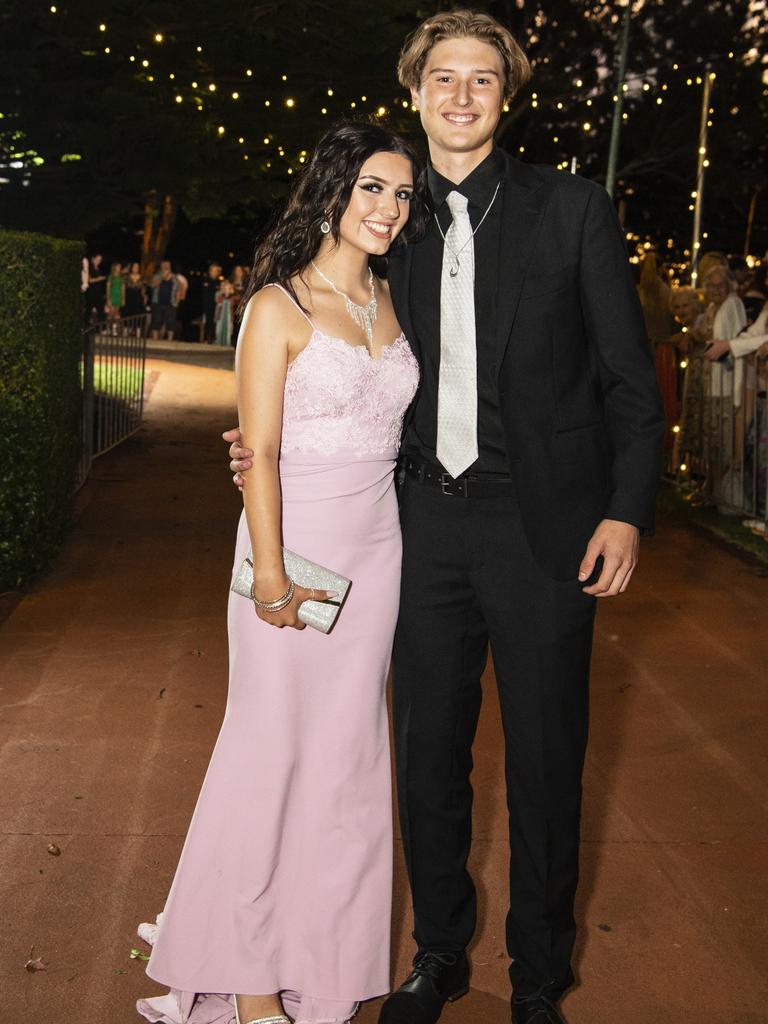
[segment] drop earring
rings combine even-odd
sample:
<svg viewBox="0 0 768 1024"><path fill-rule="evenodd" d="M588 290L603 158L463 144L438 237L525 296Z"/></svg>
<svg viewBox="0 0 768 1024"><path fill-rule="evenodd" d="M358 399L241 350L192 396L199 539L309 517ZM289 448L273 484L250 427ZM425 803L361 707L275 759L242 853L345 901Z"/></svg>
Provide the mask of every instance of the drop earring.
<svg viewBox="0 0 768 1024"><path fill-rule="evenodd" d="M329 234L331 230L331 226L328 220L326 219L321 222L320 227L321 232L325 235Z"/></svg>

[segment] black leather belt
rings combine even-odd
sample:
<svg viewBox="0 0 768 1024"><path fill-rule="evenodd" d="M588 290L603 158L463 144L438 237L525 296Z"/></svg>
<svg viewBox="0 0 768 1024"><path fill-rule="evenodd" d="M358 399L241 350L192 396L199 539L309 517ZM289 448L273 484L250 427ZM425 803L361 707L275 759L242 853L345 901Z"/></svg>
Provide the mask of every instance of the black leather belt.
<svg viewBox="0 0 768 1024"><path fill-rule="evenodd" d="M439 488L443 495L466 497L494 497L504 493L504 487L511 487L513 483L511 477L500 474L464 474L457 478L453 478L436 465L406 456L404 466L405 474L423 484Z"/></svg>

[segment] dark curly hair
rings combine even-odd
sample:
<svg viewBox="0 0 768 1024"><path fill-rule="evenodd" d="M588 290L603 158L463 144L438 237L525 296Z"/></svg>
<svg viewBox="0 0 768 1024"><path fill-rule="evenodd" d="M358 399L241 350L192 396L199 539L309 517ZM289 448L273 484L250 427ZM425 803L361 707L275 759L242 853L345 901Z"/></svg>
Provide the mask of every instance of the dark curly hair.
<svg viewBox="0 0 768 1024"><path fill-rule="evenodd" d="M324 236L320 229L321 222L328 220L331 226L331 235L338 244L340 236L339 223L348 205L362 166L370 157L379 152L396 153L410 160L413 169L414 185L408 221L394 244L401 245L415 240L424 233L429 215L425 172L412 145L386 126L376 123L343 121L336 124L322 136L310 160L272 226L257 243L251 274L238 311L241 317L251 296L269 283L275 282L283 286L301 306L290 279L303 271L315 257ZM380 277L385 271L386 259L372 257L371 264Z"/></svg>

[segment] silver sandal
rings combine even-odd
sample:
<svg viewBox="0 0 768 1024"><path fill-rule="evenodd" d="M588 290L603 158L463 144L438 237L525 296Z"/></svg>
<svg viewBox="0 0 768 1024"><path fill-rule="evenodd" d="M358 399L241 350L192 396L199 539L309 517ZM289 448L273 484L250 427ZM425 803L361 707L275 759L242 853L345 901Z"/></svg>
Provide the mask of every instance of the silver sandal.
<svg viewBox="0 0 768 1024"><path fill-rule="evenodd" d="M245 1022L241 1021L237 1004L237 998L233 993L233 1001L235 1012L236 1024L291 1024L290 1019L284 1014L272 1015L260 1018L255 1018Z"/></svg>

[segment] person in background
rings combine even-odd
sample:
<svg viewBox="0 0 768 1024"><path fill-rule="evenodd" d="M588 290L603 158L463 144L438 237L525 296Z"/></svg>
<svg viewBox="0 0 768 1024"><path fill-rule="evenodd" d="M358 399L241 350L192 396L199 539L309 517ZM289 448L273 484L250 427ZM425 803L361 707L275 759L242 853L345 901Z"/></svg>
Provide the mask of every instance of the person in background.
<svg viewBox="0 0 768 1024"><path fill-rule="evenodd" d="M122 309L125 304L125 283L120 262L115 262L111 264L109 276L106 281L106 297L105 308L107 315L110 320L120 319Z"/></svg>
<svg viewBox="0 0 768 1024"><path fill-rule="evenodd" d="M727 268L727 257L720 251L713 250L702 255L697 268L697 279L700 283L702 287L707 276L714 267L718 266Z"/></svg>
<svg viewBox="0 0 768 1024"><path fill-rule="evenodd" d="M216 297L215 323L216 321L215 344L225 346L232 346L232 331L234 319L234 312L239 302L239 298L231 281L224 280L221 285Z"/></svg>
<svg viewBox="0 0 768 1024"><path fill-rule="evenodd" d="M768 263L764 262L754 270L742 294L742 298L749 323L754 323L768 298L768 288L766 284L766 275L768 271Z"/></svg>
<svg viewBox="0 0 768 1024"><path fill-rule="evenodd" d="M740 473L739 461L743 438L739 420L735 429L734 406L740 404L743 384L743 363L738 362L734 373L734 360L727 357L709 364L708 397L703 435L707 451L708 477L708 490L714 499L722 504L726 498L732 498ZM735 289L735 280L726 264L716 264L709 269L703 280L707 308L701 321L693 330L694 337L710 345L714 340L729 341L737 337L746 326L747 322L744 306Z"/></svg>
<svg viewBox="0 0 768 1024"><path fill-rule="evenodd" d="M704 310L703 304L697 290L692 287L678 287L671 292L670 305L675 324L680 326L680 331L672 336L672 340L685 353L691 338L686 337L695 326Z"/></svg>
<svg viewBox="0 0 768 1024"><path fill-rule="evenodd" d="M230 280L236 294L239 298L244 293L247 283L247 269L240 265L235 265L230 276Z"/></svg>
<svg viewBox="0 0 768 1024"><path fill-rule="evenodd" d="M179 337L184 340L187 336L188 315L187 304L187 296L189 289L189 282L187 277L177 269L174 274L179 285L179 293L177 309L177 328Z"/></svg>
<svg viewBox="0 0 768 1024"><path fill-rule="evenodd" d="M209 265L207 277L202 281L202 307L204 331L203 336L205 342L213 342L216 334L216 297L219 290L222 267L218 262L213 262Z"/></svg>
<svg viewBox="0 0 768 1024"><path fill-rule="evenodd" d="M714 339L709 344L706 351L707 358L713 362L718 361L729 354L736 359L740 359L752 354L762 347L768 340L768 302L764 302L761 310L754 322L741 331L737 336L729 340Z"/></svg>
<svg viewBox="0 0 768 1024"><path fill-rule="evenodd" d="M768 426L765 415L766 381L766 366L764 360L768 343L768 302L765 302L755 321L737 336L729 340L713 339L706 351L707 358L713 362L729 357L734 361L736 382L733 395L736 441L735 460L737 465L744 464L745 474L743 480L732 480L734 488L737 484L746 488L743 496L747 505L752 492L752 480L755 475L754 456L755 450L758 458L757 473L757 510L760 515L765 511L765 491L768 444L766 433Z"/></svg>
<svg viewBox="0 0 768 1024"><path fill-rule="evenodd" d="M673 320L670 308L671 293L669 287L660 277L655 253L649 252L642 261L638 290L648 337L653 349L657 344L666 344L673 329Z"/></svg>
<svg viewBox="0 0 768 1024"><path fill-rule="evenodd" d="M152 285L152 310L151 334L154 339L162 335L170 340L174 338L177 325L177 311L179 292L179 283L172 271L171 262L166 260L161 262L159 274L155 275Z"/></svg>
<svg viewBox="0 0 768 1024"><path fill-rule="evenodd" d="M96 252L88 259L87 276L87 285L85 293L85 320L86 326L104 320L105 312L106 288L105 289L106 278L105 269L103 265L103 256L100 252Z"/></svg>
<svg viewBox="0 0 768 1024"><path fill-rule="evenodd" d="M140 265L137 261L131 264L125 280L125 300L122 315L126 317L134 317L144 314L147 309L147 293L141 272Z"/></svg>
<svg viewBox="0 0 768 1024"><path fill-rule="evenodd" d="M752 275L748 264L745 258L741 256L730 256L727 261L728 267L733 277L735 284L735 289L741 298L746 291Z"/></svg>
<svg viewBox="0 0 768 1024"><path fill-rule="evenodd" d="M674 323L671 307L671 290L659 275L655 254L649 252L643 260L638 289L647 334L652 350L668 428L666 442L671 448L672 440L671 427L677 423L679 412L677 370L678 361L674 345L671 341Z"/></svg>

